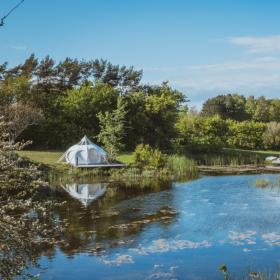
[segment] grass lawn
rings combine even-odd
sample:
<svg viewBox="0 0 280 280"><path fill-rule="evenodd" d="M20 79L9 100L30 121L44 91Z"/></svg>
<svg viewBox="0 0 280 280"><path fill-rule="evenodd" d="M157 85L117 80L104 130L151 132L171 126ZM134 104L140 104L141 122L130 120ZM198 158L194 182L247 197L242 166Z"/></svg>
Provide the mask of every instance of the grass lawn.
<svg viewBox="0 0 280 280"><path fill-rule="evenodd" d="M22 150L24 151L19 151L18 154L23 157L25 157L31 160L32 161L48 165L58 165L57 161L63 154L63 152L61 151L32 151Z"/></svg>
<svg viewBox="0 0 280 280"><path fill-rule="evenodd" d="M19 151L18 154L23 157L25 157L31 160L32 161L48 165L57 166L61 166L58 162L57 164L58 159L62 156L64 152L62 151L31 151L25 150L23 151ZM132 163L133 161L133 157L131 153L124 153L117 157L117 161L118 160L126 164Z"/></svg>
<svg viewBox="0 0 280 280"><path fill-rule="evenodd" d="M25 151L19 151L18 153L22 156L27 158L35 162L36 162L57 167L62 167L62 165L58 163L57 164L58 159L62 156L64 152L62 151L27 151L23 150ZM245 153L250 153L268 155L266 156L273 155L280 155L280 151L275 151L253 150L231 149L229 149L228 148L224 150ZM116 159L125 164L128 164L133 163L133 157L132 153L124 153L116 157L118 158Z"/></svg>

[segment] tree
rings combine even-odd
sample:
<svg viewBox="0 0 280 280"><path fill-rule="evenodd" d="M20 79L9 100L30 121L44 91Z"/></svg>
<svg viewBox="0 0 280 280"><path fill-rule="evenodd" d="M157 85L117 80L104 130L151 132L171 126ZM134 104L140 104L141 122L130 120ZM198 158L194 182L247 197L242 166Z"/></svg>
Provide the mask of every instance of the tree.
<svg viewBox="0 0 280 280"><path fill-rule="evenodd" d="M124 66L114 65L104 60L97 59L91 62L91 69L94 77L96 81L103 83L108 84L113 87L119 87L123 93L135 90L138 86L141 80L142 76L142 70L137 71L132 67L128 68Z"/></svg>
<svg viewBox="0 0 280 280"><path fill-rule="evenodd" d="M30 101L29 99L31 95L31 84L29 80L26 76L20 76L18 77L7 77L3 80L1 81L0 79L0 106L8 106L16 102L28 103Z"/></svg>
<svg viewBox="0 0 280 280"><path fill-rule="evenodd" d="M248 115L249 119L252 119L254 115L256 108L256 102L254 96L250 96L246 99L245 110Z"/></svg>
<svg viewBox="0 0 280 280"><path fill-rule="evenodd" d="M270 122L266 124L266 129L263 135L263 141L266 148L273 149L279 149L280 147L280 123L274 122Z"/></svg>
<svg viewBox="0 0 280 280"><path fill-rule="evenodd" d="M247 115L245 111L245 103L246 101L244 96L236 94L229 94L225 95L219 95L215 97L208 99L203 105L201 113L202 113L202 116L211 116L218 115L222 117L220 118L227 119L232 119L240 121L247 119Z"/></svg>
<svg viewBox="0 0 280 280"><path fill-rule="evenodd" d="M4 106L0 107L2 116L4 117L4 120L6 124L6 129L9 135L11 143L15 143L15 141L22 133L24 131L30 126L37 125L43 117L41 111L37 109L33 108L28 105L20 103L14 103L8 106Z"/></svg>
<svg viewBox="0 0 280 280"><path fill-rule="evenodd" d="M175 124L179 116L180 111L184 110L186 102L186 97L179 91L172 89L165 81L161 86L150 86L145 88L145 112L147 123L144 124L145 126L146 135L144 135L144 143L150 144L152 147L156 147L162 150L166 150L171 148L172 139L175 139L177 135L176 134Z"/></svg>
<svg viewBox="0 0 280 280"><path fill-rule="evenodd" d="M91 135L96 136L99 132L99 118L97 117L98 113L103 113L107 111L114 110L117 106L117 101L120 94L118 90L113 88L109 85L100 83L96 83L93 85L83 85L79 88L74 89L67 91L66 95L60 100L62 109L68 122L72 123L76 126L80 126L83 130L85 134L87 133Z"/></svg>
<svg viewBox="0 0 280 280"><path fill-rule="evenodd" d="M269 112L269 117L270 121L280 122L280 100L278 99L273 99L270 101Z"/></svg>
<svg viewBox="0 0 280 280"><path fill-rule="evenodd" d="M125 134L124 125L126 110L125 108L126 106L121 97L118 97L117 108L111 112L106 111L106 112L97 114L100 124L100 132L98 135L97 139L103 144L105 148L109 153L111 159L115 159L120 150L122 150L124 146L123 143L123 138Z"/></svg>
<svg viewBox="0 0 280 280"><path fill-rule="evenodd" d="M253 119L254 121L263 122L268 122L269 120L269 101L266 100L265 97L261 96L256 101L256 107L253 115Z"/></svg>
<svg viewBox="0 0 280 280"><path fill-rule="evenodd" d="M26 161L19 157L15 152L26 145L17 143L11 144L9 140L9 131L2 117L0 120L0 215L0 278L9 280L15 278L23 273L24 269L31 265L36 265L44 245L54 246L54 239L61 240L60 236L63 231L64 226L63 222L59 221L55 215L53 209L62 206L54 201L51 203L44 197L43 192L47 193L47 184L42 179L42 175L37 166Z"/></svg>

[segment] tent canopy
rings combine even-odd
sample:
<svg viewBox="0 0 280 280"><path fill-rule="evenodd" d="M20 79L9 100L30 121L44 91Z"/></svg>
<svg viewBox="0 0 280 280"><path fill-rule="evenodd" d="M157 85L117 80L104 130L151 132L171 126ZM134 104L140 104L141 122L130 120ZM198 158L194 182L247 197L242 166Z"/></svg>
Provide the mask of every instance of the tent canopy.
<svg viewBox="0 0 280 280"><path fill-rule="evenodd" d="M81 167L82 166L88 166L95 165L108 164L108 155L106 151L97 145L90 141L90 139L86 136L84 136L80 141L80 142L75 145L71 146L64 154L60 159L59 161L65 161L69 164L75 166Z"/></svg>

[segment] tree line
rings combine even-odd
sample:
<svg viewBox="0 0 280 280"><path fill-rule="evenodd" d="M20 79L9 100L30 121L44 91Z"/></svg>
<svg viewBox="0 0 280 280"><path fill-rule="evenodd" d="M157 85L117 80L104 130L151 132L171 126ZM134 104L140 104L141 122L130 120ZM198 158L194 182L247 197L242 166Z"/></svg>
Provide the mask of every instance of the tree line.
<svg viewBox="0 0 280 280"><path fill-rule="evenodd" d="M105 60L99 59L86 61L68 58L57 63L52 58L48 56L40 60L33 54L20 64L10 68L7 63L0 64L0 109L6 123L10 124L9 131L12 141L24 139L29 139L33 141L33 148L44 149L64 149L69 145L75 143L85 134L104 146L113 156L121 150L132 151L139 144L148 144L163 151L188 152L201 152L228 147L250 149L280 149L280 99L255 98L251 96L247 98L238 94L219 95L206 101L203 105L201 112L195 112L187 107L188 99L183 93L173 88L165 81L160 85L150 85L142 82L142 70L137 70L132 67L114 65Z"/></svg>
<svg viewBox="0 0 280 280"><path fill-rule="evenodd" d="M130 67L114 65L105 60L99 59L84 61L68 58L58 63L48 56L40 60L33 54L23 63L11 68L5 63L0 66L0 102L3 112L14 110L18 107L25 108L32 108L35 113L33 125L26 127L23 133L16 134L16 138L32 139L34 148L54 149L64 148L68 145L76 142L82 135L86 134L102 144L112 145L112 141L118 141L122 143L121 148L127 150L132 150L139 143L146 143L162 149L170 148L171 139L174 135L174 124L180 111L184 106L186 99L182 93L173 89L166 83L156 86L141 83L142 71ZM121 126L117 129L117 124L121 122Z"/></svg>

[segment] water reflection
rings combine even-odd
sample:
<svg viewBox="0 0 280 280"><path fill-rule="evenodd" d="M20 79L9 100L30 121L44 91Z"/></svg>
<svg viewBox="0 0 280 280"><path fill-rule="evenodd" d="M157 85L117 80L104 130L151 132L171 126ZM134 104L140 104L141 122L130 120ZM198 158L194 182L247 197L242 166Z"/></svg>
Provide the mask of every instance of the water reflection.
<svg viewBox="0 0 280 280"><path fill-rule="evenodd" d="M64 242L59 243L53 253L52 270L46 272L41 279L48 279L55 275L57 279L91 279L87 276L94 271L96 279L219 279L218 265L225 263L235 272L243 272L248 266L260 268L275 265L280 256L280 193L273 188L256 188L254 183L257 179L275 181L278 177L274 175L205 177L189 183L174 184L163 182L143 188L112 183L74 182L64 184L63 188L57 186L52 193L56 198L67 201L63 208L56 209L57 218L68 222L63 238ZM88 203L86 208L80 200L80 196L90 197L95 195L94 203ZM96 190L105 190L104 193L97 197ZM83 273L75 273L75 268ZM45 261L47 267L51 262ZM74 258L69 262L69 257ZM116 269L121 266L121 270Z"/></svg>
<svg viewBox="0 0 280 280"><path fill-rule="evenodd" d="M176 218L178 213L173 205L173 196L170 192L171 188L171 183L162 183L161 188L148 187L141 189L132 186L128 187L124 185L115 183L71 183L65 184L60 187L53 188L56 196L67 202L63 208L57 209L57 217L68 222L64 238L65 242L59 245L61 251L70 256L72 256L79 252L87 252L91 254L100 256L108 253L115 248L127 246L132 246L136 241L140 233L148 227L154 224L160 225L165 228L173 222ZM68 193L65 197L65 191Z"/></svg>
<svg viewBox="0 0 280 280"><path fill-rule="evenodd" d="M108 185L104 183L88 184L80 184L74 183L72 184L66 184L66 185L62 187L74 198L79 200L84 206L88 206L90 204L95 200L101 196L106 192L106 185Z"/></svg>

